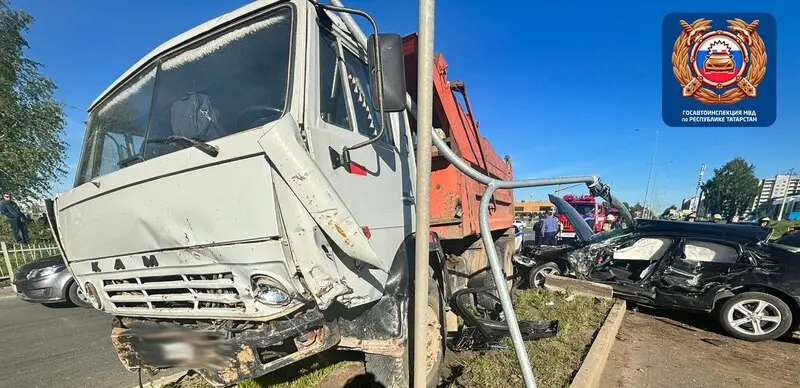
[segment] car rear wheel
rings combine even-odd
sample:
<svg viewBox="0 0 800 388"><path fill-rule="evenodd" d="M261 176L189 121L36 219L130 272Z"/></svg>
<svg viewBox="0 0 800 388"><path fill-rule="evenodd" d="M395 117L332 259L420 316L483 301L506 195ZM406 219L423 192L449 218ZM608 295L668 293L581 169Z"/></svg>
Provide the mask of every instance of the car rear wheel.
<svg viewBox="0 0 800 388"><path fill-rule="evenodd" d="M746 292L737 295L727 300L719 311L719 320L725 331L734 337L753 342L776 339L786 333L792 322L792 312L788 305L781 299L773 295L761 292Z"/></svg>
<svg viewBox="0 0 800 388"><path fill-rule="evenodd" d="M92 307L91 303L88 298L78 286L76 282L72 282L68 289L68 293L67 298L70 302L77 306L87 308Z"/></svg>
<svg viewBox="0 0 800 388"><path fill-rule="evenodd" d="M544 284L546 276L557 275L561 275L562 272L559 266L554 262L547 262L534 267L531 270L528 279L530 288L544 288Z"/></svg>

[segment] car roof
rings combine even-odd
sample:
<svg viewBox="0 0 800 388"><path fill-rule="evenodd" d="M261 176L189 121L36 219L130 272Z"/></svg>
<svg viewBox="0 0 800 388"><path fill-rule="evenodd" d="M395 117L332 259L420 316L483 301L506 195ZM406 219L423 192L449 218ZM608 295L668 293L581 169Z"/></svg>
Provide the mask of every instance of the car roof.
<svg viewBox="0 0 800 388"><path fill-rule="evenodd" d="M727 240L744 244L756 242L766 241L771 233L771 229L762 227L755 225L725 224L679 221L639 219L635 228L635 233L665 233L681 235L685 237L703 237Z"/></svg>

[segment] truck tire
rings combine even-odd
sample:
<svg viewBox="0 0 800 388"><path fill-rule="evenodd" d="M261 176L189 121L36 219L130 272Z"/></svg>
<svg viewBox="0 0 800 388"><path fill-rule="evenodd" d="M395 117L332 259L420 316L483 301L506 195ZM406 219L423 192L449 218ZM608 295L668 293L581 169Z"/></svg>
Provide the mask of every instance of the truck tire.
<svg viewBox="0 0 800 388"><path fill-rule="evenodd" d="M784 335L792 324L792 313L790 307L781 299L771 294L760 292L744 292L728 299L719 310L719 321L725 331L734 337L748 341L756 342L776 339Z"/></svg>
<svg viewBox="0 0 800 388"><path fill-rule="evenodd" d="M427 327L428 333L428 355L427 388L433 388L438 386L440 379L444 356L446 335L444 321L444 302L439 281L433 275L433 270L429 269L430 275L428 283L428 323ZM365 363L367 374L373 378L375 385L390 388L408 388L412 379L411 375L410 344L414 340L409 337L406 341L406 345L403 357L399 358L384 355L370 354L365 354Z"/></svg>

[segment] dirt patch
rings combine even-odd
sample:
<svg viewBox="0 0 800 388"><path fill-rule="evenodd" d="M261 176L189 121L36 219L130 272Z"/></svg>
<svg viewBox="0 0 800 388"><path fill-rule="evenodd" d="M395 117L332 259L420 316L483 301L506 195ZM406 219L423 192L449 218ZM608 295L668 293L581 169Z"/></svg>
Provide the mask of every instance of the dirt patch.
<svg viewBox="0 0 800 388"><path fill-rule="evenodd" d="M579 368L596 334L603 322L611 306L611 302L584 296L573 296L567 297L563 294L527 290L519 292L516 296L515 306L520 320L532 320L555 319L559 320L559 331L556 337L528 342L526 345L538 386L543 388L567 386ZM524 386L517 359L510 342L506 340L509 350L492 350L484 352L473 352L449 353L448 366L449 375L445 379L444 387L515 387Z"/></svg>
<svg viewBox="0 0 800 388"><path fill-rule="evenodd" d="M606 387L636 388L640 387L665 388L689 386L698 388L727 387L732 388L761 386L768 382L769 387L800 387L800 355L799 350L800 340L790 339L754 343L740 340L725 335L713 319L705 315L693 315L662 310L641 309L640 313L629 312L623 322L600 385Z"/></svg>

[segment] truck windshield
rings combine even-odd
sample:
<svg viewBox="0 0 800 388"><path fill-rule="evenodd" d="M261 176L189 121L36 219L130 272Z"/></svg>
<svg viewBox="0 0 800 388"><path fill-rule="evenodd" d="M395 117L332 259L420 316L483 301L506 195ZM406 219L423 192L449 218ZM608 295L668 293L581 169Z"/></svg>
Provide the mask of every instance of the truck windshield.
<svg viewBox="0 0 800 388"><path fill-rule="evenodd" d="M588 213L589 214L593 216L594 216L595 206L592 204L572 204L573 207L577 210L579 214L584 215Z"/></svg>
<svg viewBox="0 0 800 388"><path fill-rule="evenodd" d="M96 177L111 173L131 164L151 159L186 148L186 144L162 141L171 136L181 136L206 142L256 127L280 118L285 111L290 74L292 11L289 7L282 7L253 20L231 28L159 59L109 96L90 113L82 154L75 185L80 185Z"/></svg>

